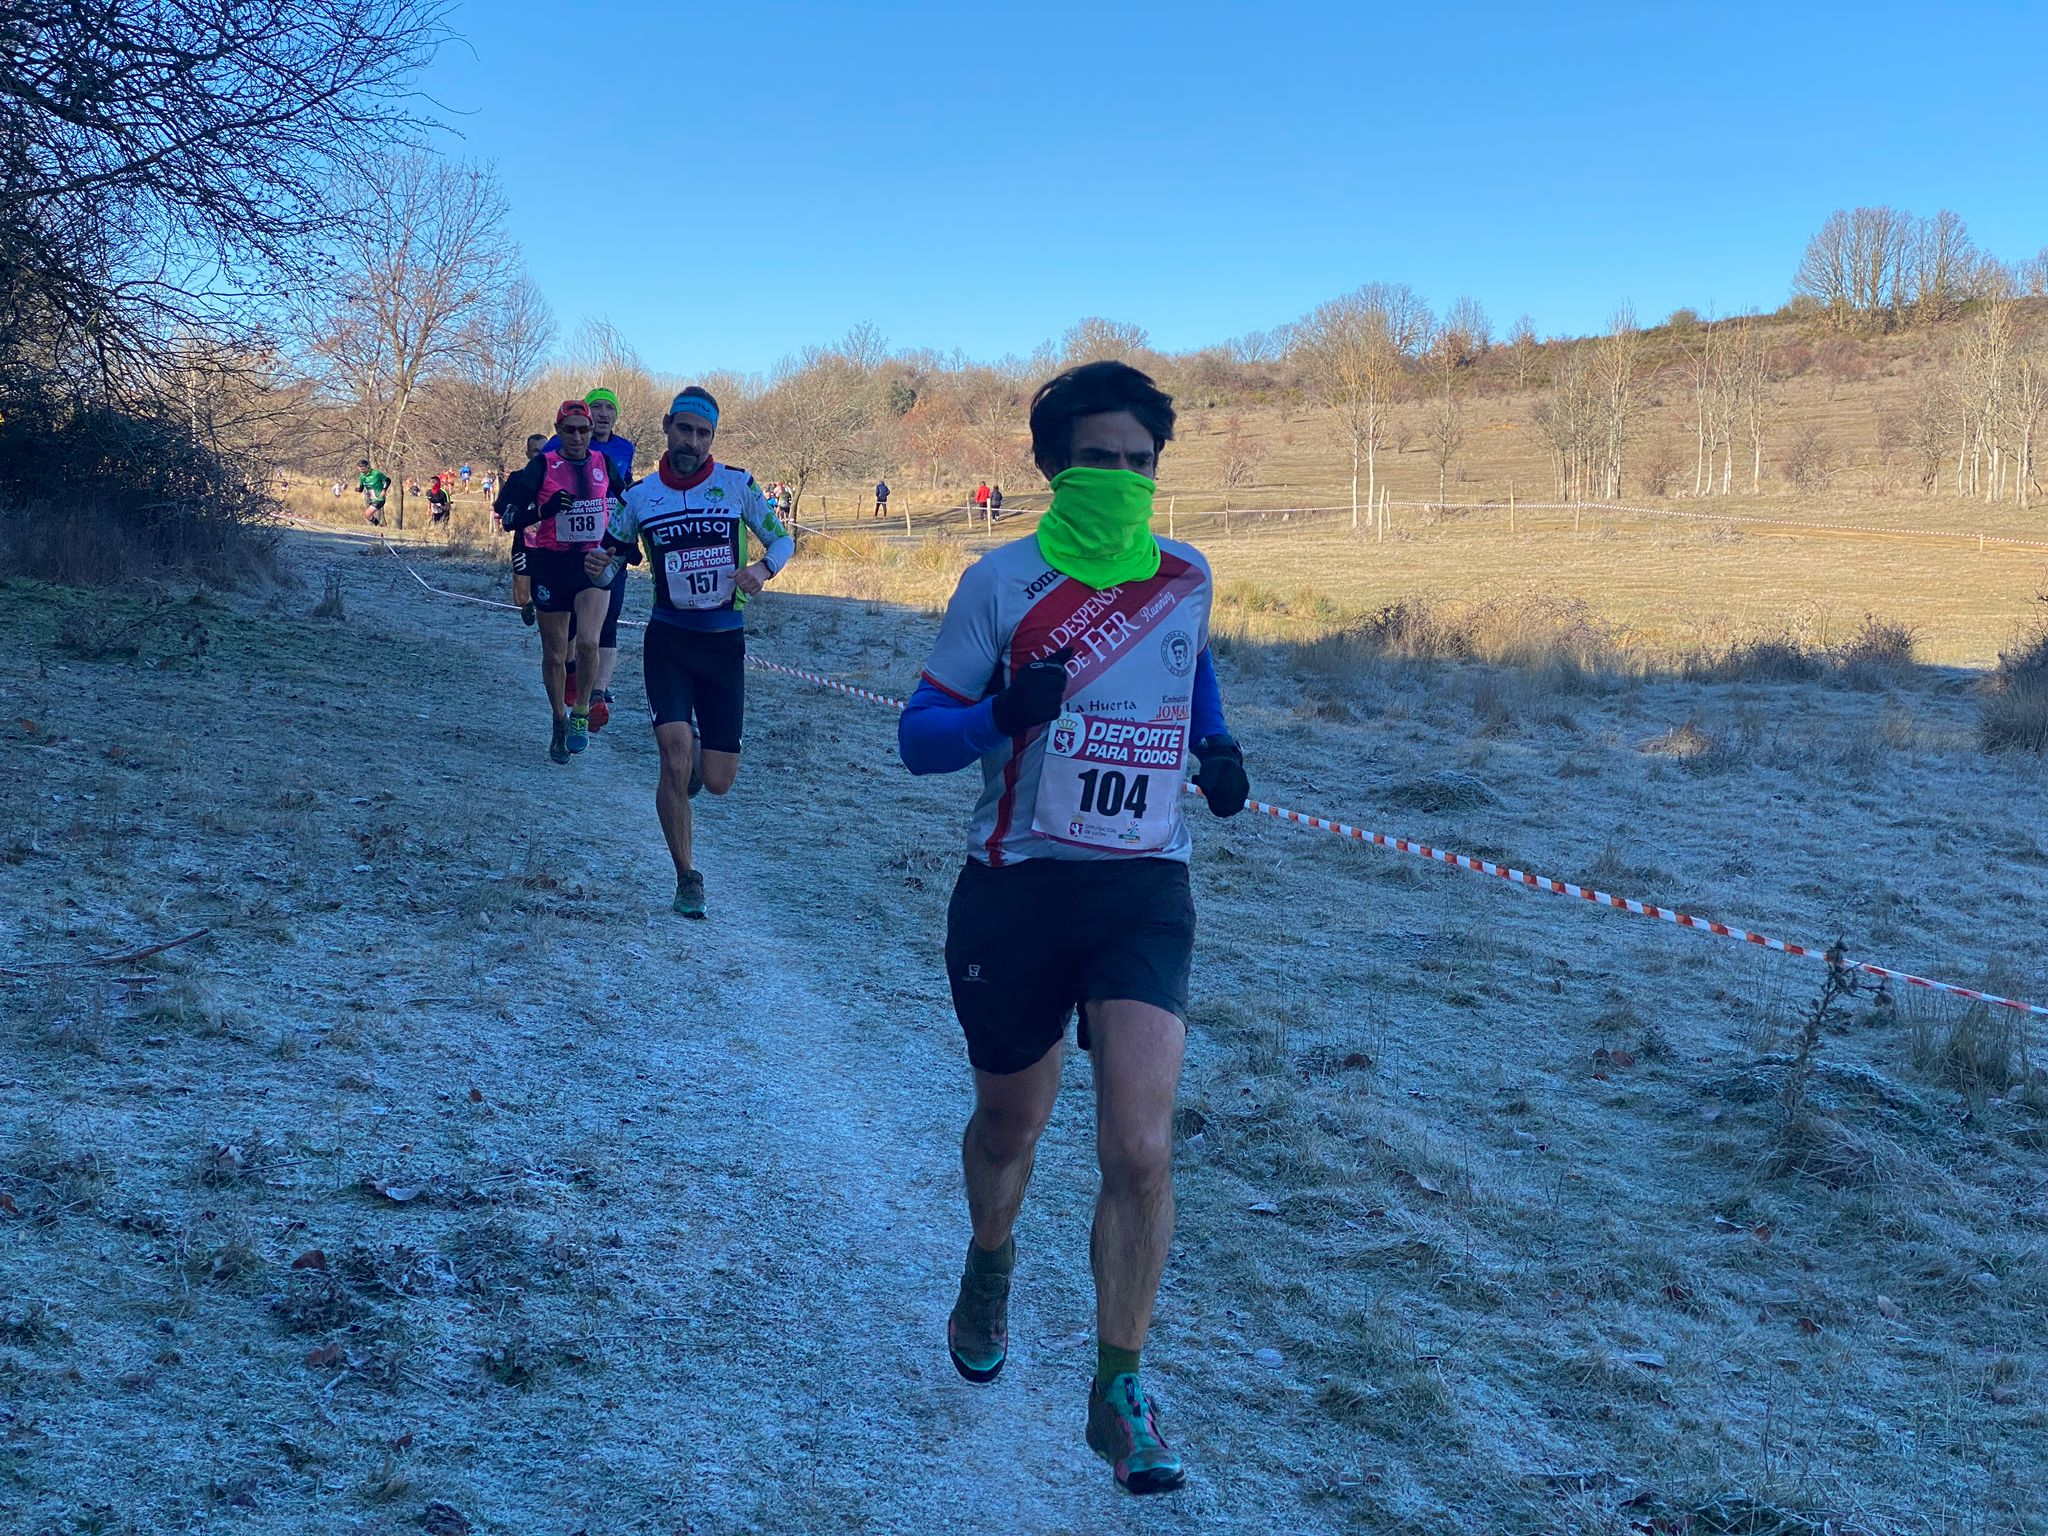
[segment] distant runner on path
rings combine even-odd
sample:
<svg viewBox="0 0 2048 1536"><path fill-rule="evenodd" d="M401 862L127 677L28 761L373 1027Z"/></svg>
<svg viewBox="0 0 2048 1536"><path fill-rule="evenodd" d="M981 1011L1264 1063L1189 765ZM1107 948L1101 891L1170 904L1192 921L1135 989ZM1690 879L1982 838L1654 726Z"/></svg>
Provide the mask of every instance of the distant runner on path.
<svg viewBox="0 0 2048 1536"><path fill-rule="evenodd" d="M678 881L673 907L683 917L702 919L706 914L705 881L694 865L691 797L702 787L719 796L729 791L738 773L744 722L744 605L787 565L795 544L749 472L713 459L719 404L708 391L693 385L676 396L663 422L666 451L656 474L630 487L602 550L590 551L585 565L593 576L616 555L637 564L643 552L651 562L656 597L645 637L643 671L661 763L655 803ZM747 564L749 534L763 546L762 558Z"/></svg>
<svg viewBox="0 0 2048 1536"><path fill-rule="evenodd" d="M372 469L369 459L361 459L358 463L359 472L356 487L363 497L367 522L381 527L382 516L392 478L381 469Z"/></svg>
<svg viewBox="0 0 2048 1536"><path fill-rule="evenodd" d="M596 676L596 648L610 594L586 569L585 553L600 552L618 490L614 473L605 455L591 452L591 417L585 402L571 399L561 404L555 421L561 448L543 453L509 477L498 501L504 527L525 530L528 570L543 643L542 677L553 717L549 759L560 765L588 747L588 711L582 704L570 710L564 691L571 612L579 619L578 647L586 677Z"/></svg>
<svg viewBox="0 0 2048 1536"><path fill-rule="evenodd" d="M1066 371L1040 388L1029 415L1035 461L1053 484L1053 502L1034 535L997 547L964 572L919 685L900 721L899 754L914 774L955 771L979 760L984 778L967 859L949 906L945 961L976 1087L962 1152L972 1234L947 1340L954 1368L970 1382L994 1382L1005 1364L1014 1224L1059 1087L1065 1022L1079 1007L1078 1045L1093 1052L1100 1183L1090 1246L1097 1293L1097 1369L1089 1390L1086 1438L1128 1492L1170 1492L1186 1477L1139 1379L1140 1359L1173 1231L1172 1120L1182 1058L1194 927L1181 780L1189 741L1200 768L1194 780L1219 818L1237 814L1249 794L1240 748L1228 733L1207 637L1213 587L1205 558L1189 545L1156 539L1150 527L1158 454L1174 432L1172 400L1125 363L1098 362Z"/></svg>
<svg viewBox="0 0 2048 1536"><path fill-rule="evenodd" d="M634 443L613 430L619 407L615 392L599 386L588 391L584 402L589 406L592 428L591 446L605 455L616 475L615 496L621 495L633 481ZM599 731L609 722L612 700L610 685L617 659L618 628L626 596L627 582L620 580L613 583L598 646L598 664L587 702L591 731ZM564 695L572 705L579 700L582 677L576 658L577 621L572 613L570 635L572 641ZM559 440L551 438L544 447L550 451L559 447Z"/></svg>
<svg viewBox="0 0 2048 1536"><path fill-rule="evenodd" d="M878 480L875 489L875 508L874 515L879 518L886 515L888 502L891 492L886 480Z"/></svg>

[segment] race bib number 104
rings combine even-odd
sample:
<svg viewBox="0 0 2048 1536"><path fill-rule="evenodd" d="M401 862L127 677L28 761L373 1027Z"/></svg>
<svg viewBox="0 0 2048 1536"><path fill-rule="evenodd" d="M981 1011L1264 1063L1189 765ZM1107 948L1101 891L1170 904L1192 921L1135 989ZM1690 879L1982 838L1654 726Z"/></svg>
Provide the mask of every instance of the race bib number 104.
<svg viewBox="0 0 2048 1536"><path fill-rule="evenodd" d="M1066 843L1132 853L1155 852L1172 840L1179 813L1178 798L1185 755L1187 725L1179 722L1136 722L1068 711L1048 727L1032 830Z"/></svg>

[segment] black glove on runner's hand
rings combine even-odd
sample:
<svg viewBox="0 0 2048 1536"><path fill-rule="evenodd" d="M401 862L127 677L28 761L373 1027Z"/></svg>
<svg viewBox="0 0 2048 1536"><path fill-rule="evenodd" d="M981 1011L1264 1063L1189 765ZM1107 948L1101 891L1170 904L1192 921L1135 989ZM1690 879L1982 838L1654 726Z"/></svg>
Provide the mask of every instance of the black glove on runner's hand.
<svg viewBox="0 0 2048 1536"><path fill-rule="evenodd" d="M1205 796L1212 814L1220 818L1232 817L1244 808L1249 794L1249 783L1243 764L1242 752L1237 742L1226 734L1205 738L1192 748L1201 766L1193 781Z"/></svg>
<svg viewBox="0 0 2048 1536"><path fill-rule="evenodd" d="M1070 645L1051 655L1029 663L993 701L993 721L1006 736L1015 737L1055 719L1062 711L1067 680L1065 667L1075 652Z"/></svg>
<svg viewBox="0 0 2048 1536"><path fill-rule="evenodd" d="M570 490L565 487L559 489L542 504L541 510L544 515L551 516L558 515L570 509L576 499Z"/></svg>

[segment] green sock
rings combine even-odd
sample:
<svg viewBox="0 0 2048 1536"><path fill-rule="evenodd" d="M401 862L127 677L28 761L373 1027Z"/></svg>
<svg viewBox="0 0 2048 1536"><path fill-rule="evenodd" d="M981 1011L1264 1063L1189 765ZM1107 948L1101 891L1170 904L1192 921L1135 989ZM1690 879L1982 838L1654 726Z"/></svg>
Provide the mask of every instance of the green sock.
<svg viewBox="0 0 2048 1536"><path fill-rule="evenodd" d="M1099 1341L1096 1380L1098 1386L1106 1389L1117 1376L1127 1374L1136 1374L1140 1367L1140 1351L1125 1349Z"/></svg>
<svg viewBox="0 0 2048 1536"><path fill-rule="evenodd" d="M973 1273L995 1275L1008 1275L1013 1271L1015 1252L1014 1236L1007 1238L1000 1249L992 1251L984 1250L971 1239L968 1252L967 1267Z"/></svg>

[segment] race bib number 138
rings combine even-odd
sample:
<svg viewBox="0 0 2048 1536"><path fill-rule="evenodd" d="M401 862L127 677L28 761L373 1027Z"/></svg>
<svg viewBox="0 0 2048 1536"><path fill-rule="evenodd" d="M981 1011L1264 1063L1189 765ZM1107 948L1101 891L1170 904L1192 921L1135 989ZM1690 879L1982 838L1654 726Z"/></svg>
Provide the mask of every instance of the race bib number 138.
<svg viewBox="0 0 2048 1536"><path fill-rule="evenodd" d="M603 499L576 503L554 517L554 534L558 542L565 544L590 544L598 542L603 536L607 525L606 505Z"/></svg>

